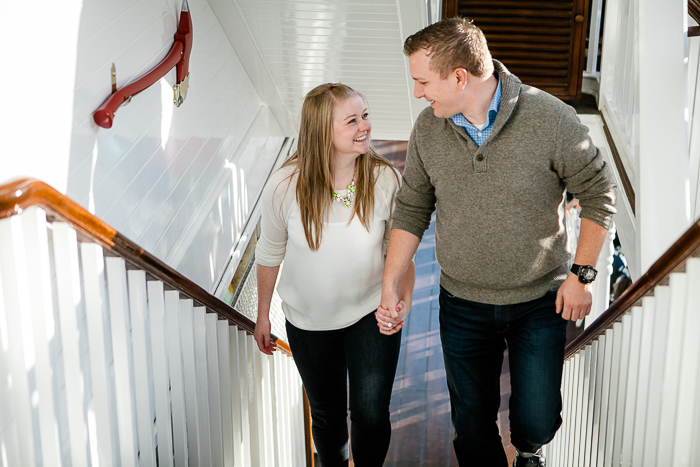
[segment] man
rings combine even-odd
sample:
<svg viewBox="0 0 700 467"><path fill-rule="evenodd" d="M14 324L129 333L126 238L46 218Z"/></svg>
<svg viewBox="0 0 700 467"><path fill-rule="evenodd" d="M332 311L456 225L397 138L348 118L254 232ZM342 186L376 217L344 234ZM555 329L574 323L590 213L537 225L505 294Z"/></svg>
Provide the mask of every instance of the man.
<svg viewBox="0 0 700 467"><path fill-rule="evenodd" d="M482 32L467 19L449 18L424 29L405 40L404 48L415 84L414 97L427 99L431 106L420 114L411 133L402 188L398 194L384 278L379 321L388 335L403 327L404 313L394 311L398 302L397 287L436 209L436 255L441 268L440 327L455 436L453 443L460 465L506 466L507 462L496 422L500 401L499 380L504 350L508 347L511 379L510 418L512 444L517 448L516 466L542 466L539 448L550 441L561 424L561 380L567 320L579 320L589 313L592 301L590 282L595 278L595 265L614 211L615 193L610 170L571 107L541 90L524 85L499 62L492 59ZM580 201L582 222L574 265L570 271L564 224L565 189Z"/></svg>

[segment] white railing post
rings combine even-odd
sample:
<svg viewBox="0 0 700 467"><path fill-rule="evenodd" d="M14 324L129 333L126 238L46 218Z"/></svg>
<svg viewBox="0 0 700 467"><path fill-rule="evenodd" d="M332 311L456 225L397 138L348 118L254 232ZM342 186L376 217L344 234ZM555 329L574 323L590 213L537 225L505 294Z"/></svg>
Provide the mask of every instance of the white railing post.
<svg viewBox="0 0 700 467"><path fill-rule="evenodd" d="M592 0L590 23L588 38L588 53L586 69L586 73L592 76L598 75L598 71L597 62L599 57L598 53L601 25L603 17L602 10L602 0Z"/></svg>
<svg viewBox="0 0 700 467"><path fill-rule="evenodd" d="M56 271L60 271L56 276L59 322L61 337L65 383L66 412L70 443L70 459L74 465L88 465L88 436L84 413L84 385L80 382L85 380L84 370L81 364L81 355L79 347L80 335L78 325L78 316L81 303L81 285L76 232L67 223L57 222L53 224L53 243L54 259Z"/></svg>
<svg viewBox="0 0 700 467"><path fill-rule="evenodd" d="M663 366L663 377L661 410L658 445L657 466L669 461L673 456L676 423L678 411L688 409L678 405L679 382L681 378L681 365L685 319L687 292L687 274L683 273L670 274L669 285L671 294L669 308L667 339L665 362Z"/></svg>
<svg viewBox="0 0 700 467"><path fill-rule="evenodd" d="M90 243L81 243L80 248L83 278L86 318L88 334L92 396L89 412L94 413L97 453L93 453L93 459L96 455L101 465L107 465L118 462L115 456L117 450L113 443L113 438L116 442L116 433L112 432L112 419L116 414L112 414L111 402L114 396L111 392L114 386L110 376L111 372L106 365L112 361L111 348L107 354L105 338L109 330L107 299L104 295L106 290L105 281L105 270L103 252L99 245ZM94 416L88 415L88 421Z"/></svg>
<svg viewBox="0 0 700 467"><path fill-rule="evenodd" d="M112 348L114 359L114 372L115 390L120 456L121 465L125 467L137 466L138 442L137 438L133 359L130 315L125 261L121 258L113 257L105 258L110 315Z"/></svg>
<svg viewBox="0 0 700 467"><path fill-rule="evenodd" d="M663 367L665 363L665 350L667 345L668 329L668 318L670 311L671 292L669 286L657 286L654 292L656 300L656 306L654 320L653 338L649 344L654 350L651 355L651 359L648 400L646 409L645 430L643 440L643 464L638 465L645 467L656 465L661 415L661 401L663 382Z"/></svg>
<svg viewBox="0 0 700 467"><path fill-rule="evenodd" d="M172 414L171 410L172 404L171 400L169 366L168 361L166 335L164 286L161 281L148 281L147 285L152 363L156 417L158 463L159 467L173 467Z"/></svg>
<svg viewBox="0 0 700 467"><path fill-rule="evenodd" d="M220 391L222 422L223 460L223 466L229 467L233 467L234 463L234 453L233 418L231 394L230 352L231 346L229 331L229 325L227 321L217 321L216 325L218 348Z"/></svg>
<svg viewBox="0 0 700 467"><path fill-rule="evenodd" d="M34 372L38 403L36 407L38 414L42 461L44 466L60 465L60 452L58 428L54 422L55 416L55 404L52 380L52 358L51 345L56 333L51 286L50 261L46 214L43 209L32 207L27 210L21 218L24 238L26 265L26 281L30 291L31 318L33 330L35 361ZM110 450L110 441L107 437L105 447L106 461L111 461ZM101 405L100 409L107 409L106 405Z"/></svg>
<svg viewBox="0 0 700 467"><path fill-rule="evenodd" d="M196 384L197 390L196 397L199 433L199 442L200 464L203 467L209 467L213 466L212 457L212 438L210 420L210 406L208 386L207 365L208 365L206 348L207 342L205 319L206 312L204 307L193 307L193 322L195 361Z"/></svg>
<svg viewBox="0 0 700 467"><path fill-rule="evenodd" d="M700 434L700 401L698 397L700 390L700 369L698 365L698 357L700 353L700 341L697 337L697 331L700 327L700 297L700 258L690 258L685 266L688 278L686 305L683 311L685 318L683 325L683 345L680 357L680 377L678 383L678 415L675 428L674 448L672 456L674 464L679 467L690 467L697 458L697 453L693 453L693 449L698 450L697 438ZM698 418L694 427L693 419Z"/></svg>
<svg viewBox="0 0 700 467"><path fill-rule="evenodd" d="M11 396L14 419L10 422L13 427L8 430L11 434L7 437L10 442L16 440L19 451L18 457L22 465L34 465L36 461L34 437L32 427L32 410L30 385L27 373L35 365L31 328L31 317L29 297L30 292L27 280L21 219L16 216L12 218L0 220L0 268L2 275L4 294L4 320L6 331L3 336L3 343L10 356L7 360L10 385L7 380L2 382L3 385L7 384Z"/></svg>
<svg viewBox="0 0 700 467"><path fill-rule="evenodd" d="M207 367L209 398L209 417L211 438L212 460L212 465L217 466L222 466L224 462L223 430L223 426L221 405L219 357L218 354L218 335L217 324L218 318L216 314L208 313L204 316L205 324Z"/></svg>
<svg viewBox="0 0 700 467"><path fill-rule="evenodd" d="M642 330L641 341L645 344L641 346L639 361L638 386L637 399L635 402L635 420L632 447L632 466L639 466L643 465L644 452L644 436L647 420L647 406L649 398L649 390L652 379L657 378L652 372L651 365L652 353L652 346L649 344L653 341L656 315L656 305L657 301L656 297L647 296L642 299Z"/></svg>
<svg viewBox="0 0 700 467"><path fill-rule="evenodd" d="M136 395L137 419L139 447L139 465L156 467L156 445L154 425L154 399L152 379L153 375L152 371L146 283L145 272L140 270L127 270L131 316L134 362L134 376Z"/></svg>
<svg viewBox="0 0 700 467"><path fill-rule="evenodd" d="M638 183L635 189L637 196L637 214L641 271L647 270L689 226L690 220L688 193L688 153L685 115L687 86L684 59L686 39L686 10L687 0L639 0L639 134ZM663 137L659 137L659 122L663 122ZM658 92L661 85L664 92Z"/></svg>
<svg viewBox="0 0 700 467"><path fill-rule="evenodd" d="M180 341L180 318L179 314L181 303L179 291L170 290L165 292L165 327L168 352L168 360L170 383L170 398L172 406L172 423L174 458L174 466L179 467L186 467L188 458L187 430L185 396L185 387L183 375L183 360L182 347Z"/></svg>

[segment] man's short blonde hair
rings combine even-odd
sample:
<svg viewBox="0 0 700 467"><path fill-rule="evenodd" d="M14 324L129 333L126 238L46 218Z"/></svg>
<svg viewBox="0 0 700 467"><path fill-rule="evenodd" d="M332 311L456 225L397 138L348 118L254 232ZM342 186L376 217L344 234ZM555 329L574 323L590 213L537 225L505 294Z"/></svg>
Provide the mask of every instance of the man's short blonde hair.
<svg viewBox="0 0 700 467"><path fill-rule="evenodd" d="M468 19L461 16L442 20L419 31L406 39L404 46L404 54L409 57L420 50L426 50L430 58L430 69L438 73L443 80L456 68L463 68L476 77L487 77L493 74L494 68L491 55L483 32Z"/></svg>

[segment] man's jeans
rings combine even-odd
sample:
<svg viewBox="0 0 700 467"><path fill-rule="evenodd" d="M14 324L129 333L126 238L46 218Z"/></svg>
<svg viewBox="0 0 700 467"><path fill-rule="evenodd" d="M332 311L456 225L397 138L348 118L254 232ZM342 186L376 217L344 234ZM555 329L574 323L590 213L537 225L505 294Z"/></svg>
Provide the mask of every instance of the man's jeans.
<svg viewBox="0 0 700 467"><path fill-rule="evenodd" d="M389 405L400 351L401 332L388 336L379 333L376 319L373 311L356 323L344 329L325 331L308 331L297 328L287 321L286 328L291 350L305 388L311 409L313 438L322 467L348 466L347 389L349 385L349 396L352 448L354 462L357 467L381 467L388 451L391 434Z"/></svg>
<svg viewBox="0 0 700 467"><path fill-rule="evenodd" d="M555 310L556 291L549 292L544 297L520 304L501 306L482 304L455 297L441 286L440 297L440 330L451 403L451 415L456 434L453 442L459 465L506 466L507 462L496 421L501 400L499 383L504 350L508 348L511 388L509 414L512 444L521 452L534 452L551 440L561 424L561 398L560 391L565 341L566 322Z"/></svg>

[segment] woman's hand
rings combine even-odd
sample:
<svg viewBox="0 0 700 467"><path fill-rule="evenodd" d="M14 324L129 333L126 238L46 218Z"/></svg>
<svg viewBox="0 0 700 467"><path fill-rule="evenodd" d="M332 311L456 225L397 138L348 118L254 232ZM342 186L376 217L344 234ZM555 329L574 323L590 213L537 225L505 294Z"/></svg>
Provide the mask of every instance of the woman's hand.
<svg viewBox="0 0 700 467"><path fill-rule="evenodd" d="M381 306L378 307L375 316L377 320L380 333L387 335L391 335L397 333L405 324L404 320L411 308L401 299L393 312L387 310Z"/></svg>
<svg viewBox="0 0 700 467"><path fill-rule="evenodd" d="M271 325L268 317L264 317L259 315L255 325L254 338L260 351L267 355L272 355L272 352L276 350L276 343L271 340Z"/></svg>

